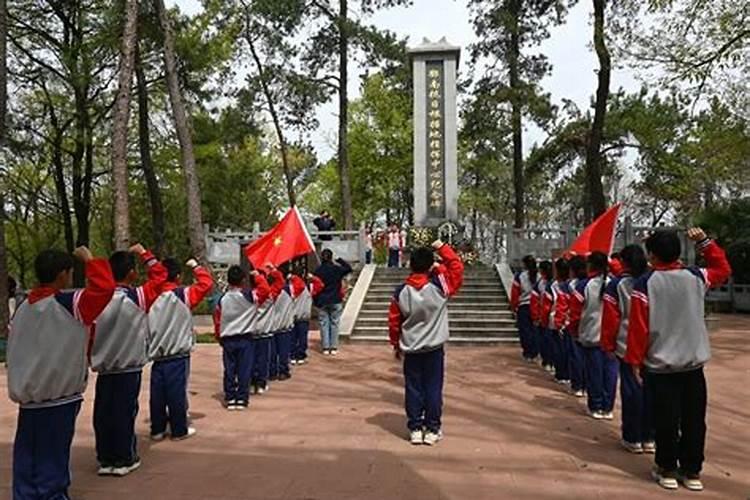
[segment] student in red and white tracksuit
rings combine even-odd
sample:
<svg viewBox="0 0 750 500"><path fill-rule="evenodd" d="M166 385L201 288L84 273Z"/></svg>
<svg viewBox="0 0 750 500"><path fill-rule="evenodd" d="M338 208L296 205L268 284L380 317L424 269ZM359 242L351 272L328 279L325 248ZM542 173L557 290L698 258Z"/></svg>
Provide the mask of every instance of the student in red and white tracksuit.
<svg viewBox="0 0 750 500"><path fill-rule="evenodd" d="M604 351L616 355L619 361L622 432L622 446L632 453L651 453L655 450L650 391L644 386L637 382L629 365L623 361L627 344L627 333L634 282L648 270L648 262L644 251L640 245L633 244L625 247L620 254L622 265L618 275L610 280L605 292L602 316L601 346Z"/></svg>
<svg viewBox="0 0 750 500"><path fill-rule="evenodd" d="M543 309L548 324L555 378L558 383L565 384L570 384L567 346L564 329L567 315L570 291L568 285L569 268L566 260L561 258L554 262L555 280L550 280L545 295L545 302L547 306Z"/></svg>
<svg viewBox="0 0 750 500"><path fill-rule="evenodd" d="M270 294L270 288L264 276L256 271L251 272L252 287L248 287L248 277L241 267L236 265L229 268L227 275L229 287L219 300L213 314L215 335L222 347L224 371L223 383L225 405L228 410L244 410L249 404L251 378L255 363L255 344L252 340L252 333L256 331L259 314L259 307L266 302Z"/></svg>
<svg viewBox="0 0 750 500"><path fill-rule="evenodd" d="M652 392L656 447L654 477L663 488L676 489L678 480L691 490L701 490L703 486L700 478L705 448L707 391L703 367L711 358L709 338L704 317L705 295L708 289L722 285L731 276L731 268L723 250L698 227L687 232L706 262L707 268L686 267L679 261L681 250L680 239L674 231L657 231L646 239L646 249L653 269L636 281L633 288L624 361L632 366L636 379L641 380L645 369L646 383Z"/></svg>
<svg viewBox="0 0 750 500"><path fill-rule="evenodd" d="M14 500L69 499L67 492L70 482L70 451L76 420L87 384L88 366L87 351L90 345L90 326L111 300L116 285L108 262L104 259L94 259L87 248L79 247L74 255L84 262L88 286L82 290L68 290L72 285L74 261L70 254L50 249L40 253L33 263L39 285L31 290L27 299L19 305L11 322L7 348L7 375L8 393L11 400L20 405L13 451L13 496Z"/></svg>
<svg viewBox="0 0 750 500"><path fill-rule="evenodd" d="M185 439L195 434L195 429L188 426L187 413L188 406L187 395L187 387L190 369L190 355L195 343L192 311L212 289L213 281L209 270L199 265L194 259L190 259L186 264L192 271L195 281L192 285L186 286L181 285L181 265L173 259L166 259L161 262L167 269L168 277L162 292L152 306L149 313L149 323L151 338L149 349L149 356L153 363L151 371L150 394L151 439L158 441L164 439L169 424L171 438L175 440Z"/></svg>
<svg viewBox="0 0 750 500"><path fill-rule="evenodd" d="M317 296L324 287L323 281L315 275L309 274L307 276L308 281L303 279L304 269L300 265L290 277L290 282L293 300L294 300L294 314L295 320L293 332L291 354L291 363L294 365L300 365L306 363L307 355L309 326L314 296Z"/></svg>
<svg viewBox="0 0 750 500"><path fill-rule="evenodd" d="M160 294L167 277L166 268L148 251L140 245L134 245L129 252L117 251L111 255L109 261L117 286L112 299L96 321L94 328L94 338L91 355L91 369L97 373L93 421L95 430L97 459L99 463L98 475L125 476L140 466L135 429L143 366L148 362L149 327L147 313ZM141 286L132 286L138 278L136 270L136 254L148 269L148 280Z"/></svg>
<svg viewBox="0 0 750 500"><path fill-rule="evenodd" d="M523 258L523 263L525 270L516 274L512 283L510 304L512 309L516 315L517 324L522 351L523 358L528 362L533 362L539 353L538 346L538 335L536 335L531 311L531 300L534 287L538 279L537 270L537 263L533 256L528 255Z"/></svg>
<svg viewBox="0 0 750 500"><path fill-rule="evenodd" d="M464 267L460 258L450 246L438 241L432 245L442 260L442 265L434 263L433 249L423 247L414 250L410 261L412 273L403 284L396 289L391 302L389 313L389 338L397 356L403 355L403 364L405 384L405 404L411 444L434 444L441 438L442 394L444 375L444 344L449 340L448 299L457 293L463 282Z"/></svg>
<svg viewBox="0 0 750 500"><path fill-rule="evenodd" d="M291 289L282 271L269 264L267 269L271 291L271 297L273 301L272 326L273 340L271 346L271 354L269 364L269 380L286 380L291 377L290 366L290 359L293 325L294 327L294 306Z"/></svg>

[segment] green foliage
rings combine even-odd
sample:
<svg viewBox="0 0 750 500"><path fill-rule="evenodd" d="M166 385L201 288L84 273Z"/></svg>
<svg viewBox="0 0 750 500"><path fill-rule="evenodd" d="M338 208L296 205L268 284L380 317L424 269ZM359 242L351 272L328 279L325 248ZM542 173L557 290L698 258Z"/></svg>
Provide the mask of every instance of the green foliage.
<svg viewBox="0 0 750 500"><path fill-rule="evenodd" d="M750 198L740 198L706 210L699 215L696 222L713 236L717 238L717 240L725 249L732 268L735 281L743 284L750 283Z"/></svg>

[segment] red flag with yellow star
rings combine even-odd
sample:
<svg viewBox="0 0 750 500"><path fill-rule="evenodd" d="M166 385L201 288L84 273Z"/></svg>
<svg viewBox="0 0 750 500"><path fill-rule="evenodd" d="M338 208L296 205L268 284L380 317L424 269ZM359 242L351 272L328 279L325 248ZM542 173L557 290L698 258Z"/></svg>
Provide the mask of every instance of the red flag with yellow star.
<svg viewBox="0 0 750 500"><path fill-rule="evenodd" d="M297 207L292 207L284 216L277 225L257 240L247 246L245 250L247 258L255 268L260 268L269 262L275 266L315 251L313 242L304 224Z"/></svg>

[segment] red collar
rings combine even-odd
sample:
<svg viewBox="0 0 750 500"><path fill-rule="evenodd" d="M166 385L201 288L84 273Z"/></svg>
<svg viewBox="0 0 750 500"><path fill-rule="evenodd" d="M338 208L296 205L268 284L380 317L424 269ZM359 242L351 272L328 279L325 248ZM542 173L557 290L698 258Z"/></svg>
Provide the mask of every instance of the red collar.
<svg viewBox="0 0 750 500"><path fill-rule="evenodd" d="M411 273L406 280L406 284L410 286L419 290L425 286L430 280L430 275L426 273Z"/></svg>
<svg viewBox="0 0 750 500"><path fill-rule="evenodd" d="M39 301L43 299L54 295L60 291L54 287L40 286L31 290L28 297L29 305Z"/></svg>
<svg viewBox="0 0 750 500"><path fill-rule="evenodd" d="M593 278L597 277L601 275L601 273L595 272L590 272L587 277L589 278Z"/></svg>

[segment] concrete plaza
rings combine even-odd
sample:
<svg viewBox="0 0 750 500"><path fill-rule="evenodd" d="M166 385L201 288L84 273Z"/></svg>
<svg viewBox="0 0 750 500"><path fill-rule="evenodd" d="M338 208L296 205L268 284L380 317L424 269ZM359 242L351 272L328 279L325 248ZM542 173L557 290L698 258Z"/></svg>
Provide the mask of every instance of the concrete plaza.
<svg viewBox="0 0 750 500"><path fill-rule="evenodd" d="M648 479L652 456L632 456L619 448L619 411L614 422L594 421L584 415L584 403L566 394L540 368L522 363L516 346L448 348L444 420L445 440L435 447L411 446L405 440L401 368L386 345L348 344L335 359L313 353L310 363L295 370L292 380L275 383L268 394L253 399L248 412L229 412L222 408L220 346L198 345L193 357L190 390L191 415L198 434L188 441L151 443L148 439L148 368L145 373L137 427L142 468L126 478L97 478L92 426L93 384L91 379L78 425L72 453L73 498L78 500L255 499L389 499L416 499L585 498L671 498L688 495L687 491L665 492ZM704 498L749 498L750 486L750 316L720 316L720 330L712 335L714 357L708 367L709 399L707 458L704 472L705 492L694 496ZM4 368L0 373L0 499L10 498L12 447L17 409L7 398Z"/></svg>

